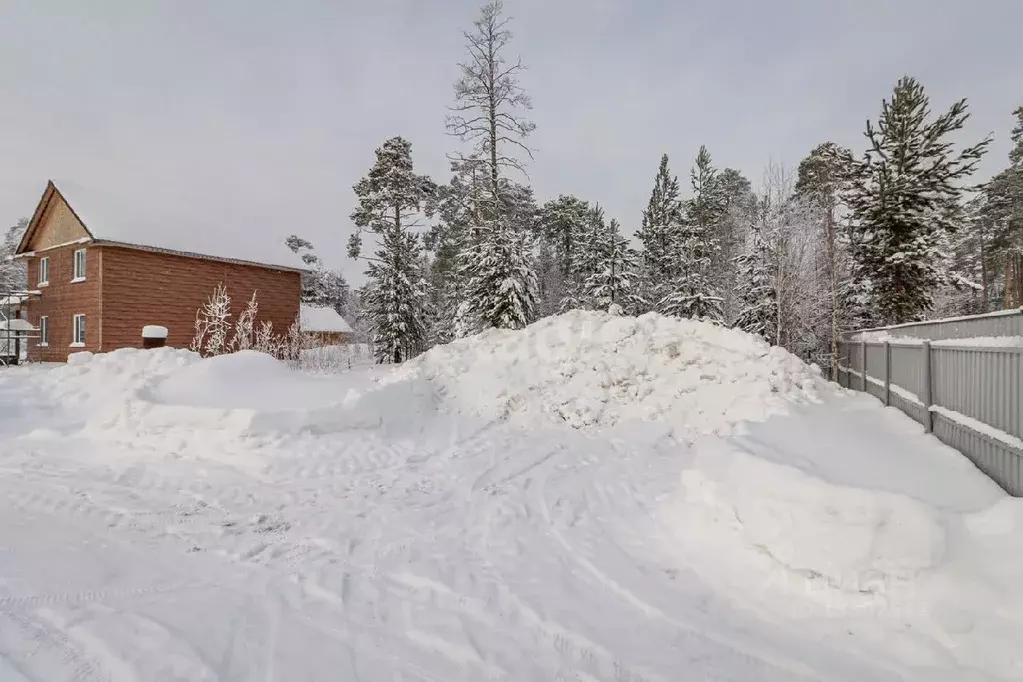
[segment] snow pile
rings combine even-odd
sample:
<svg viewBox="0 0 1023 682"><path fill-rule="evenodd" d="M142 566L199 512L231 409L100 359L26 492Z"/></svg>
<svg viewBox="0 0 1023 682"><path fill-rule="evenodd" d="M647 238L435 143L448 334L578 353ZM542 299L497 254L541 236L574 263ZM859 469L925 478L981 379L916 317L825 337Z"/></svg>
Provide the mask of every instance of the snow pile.
<svg viewBox="0 0 1023 682"><path fill-rule="evenodd" d="M299 368L304 371L316 374L334 374L372 366L374 362L372 350L369 344L341 344L316 347L302 350L299 363Z"/></svg>
<svg viewBox="0 0 1023 682"><path fill-rule="evenodd" d="M336 379L312 376L294 370L269 355L250 350L204 359L191 351L168 348L151 349L121 349L104 354L80 353L71 355L67 364L44 374L51 393L76 417L82 427L95 435L130 439L153 434L192 434L199 439L214 433L230 438L237 436L376 427L382 422L379 405L372 412L351 410L362 394Z"/></svg>
<svg viewBox="0 0 1023 682"><path fill-rule="evenodd" d="M55 368L43 376L53 394L63 402L72 406L98 406L124 401L154 381L178 371L182 368L201 361L201 357L193 351L163 347L149 350L126 348L104 353L79 352L70 355L66 364Z"/></svg>
<svg viewBox="0 0 1023 682"><path fill-rule="evenodd" d="M272 411L290 409L308 409L343 401L346 393L336 382L295 372L284 363L267 354L252 350L245 350L211 358L184 368L155 385L148 394L155 402L203 407L253 409Z"/></svg>
<svg viewBox="0 0 1023 682"><path fill-rule="evenodd" d="M872 454L862 460L857 485L840 482L851 475L829 462L833 448L846 453L870 445L853 435L812 455L810 442L824 442L798 429L787 429L791 449L757 425L748 436L698 441L692 461L681 473L679 493L662 505L661 514L674 557L722 595L727 594L739 607L803 626L823 640L853 640L912 662L919 670L957 668L991 671L993 678L980 675L968 679L1018 679L1023 660L1018 657L1018 642L1023 640L1023 594L1018 579L1023 560L1023 501L999 494L975 471L958 476L959 496L941 494L949 480L930 480L927 471L911 482L890 469L871 469ZM908 470L923 464L912 450L917 447L945 477L956 469L926 435L920 434L904 454L894 442L883 452ZM875 476L889 491L868 481Z"/></svg>
<svg viewBox="0 0 1023 682"><path fill-rule="evenodd" d="M816 581L823 594L828 588L861 596L872 592L866 578L883 582L896 576L933 567L942 557L946 537L936 511L926 504L903 495L828 483L799 469L761 459L734 448L724 441L701 442L693 467L681 472L681 501L675 523L689 543L702 538L719 547L712 555L732 560L723 563L749 570L751 564L760 564L759 572L765 579L799 579L793 584L802 589L807 581Z"/></svg>
<svg viewBox="0 0 1023 682"><path fill-rule="evenodd" d="M490 420L539 417L579 429L602 429L632 420L657 420L667 422L678 436L731 432L737 423L748 420L757 421L785 411L791 402L813 401L826 384L813 369L783 349L770 346L758 337L707 323L649 314L636 318L598 312L575 311L541 320L520 331L492 330L436 348L408 363L392 377L421 377L431 382L449 409L461 413L472 413Z"/></svg>

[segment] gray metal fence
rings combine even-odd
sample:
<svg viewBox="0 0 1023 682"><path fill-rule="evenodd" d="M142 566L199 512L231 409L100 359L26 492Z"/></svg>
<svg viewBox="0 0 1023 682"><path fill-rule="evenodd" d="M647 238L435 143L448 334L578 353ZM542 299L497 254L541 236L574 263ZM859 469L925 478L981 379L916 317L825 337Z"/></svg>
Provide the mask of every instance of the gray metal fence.
<svg viewBox="0 0 1023 682"><path fill-rule="evenodd" d="M896 407L920 423L942 441L960 451L1013 496L1023 496L1023 346L1018 342L983 339L977 337L1023 336L1023 309L995 314L869 330L852 334L840 344L839 382L846 387L867 392L888 405Z"/></svg>

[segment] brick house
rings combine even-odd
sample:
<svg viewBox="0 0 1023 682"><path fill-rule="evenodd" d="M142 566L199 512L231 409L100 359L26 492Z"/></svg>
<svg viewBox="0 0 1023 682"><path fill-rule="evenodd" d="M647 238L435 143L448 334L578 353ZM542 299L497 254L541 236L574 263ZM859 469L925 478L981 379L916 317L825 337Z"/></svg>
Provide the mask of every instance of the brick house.
<svg viewBox="0 0 1023 682"><path fill-rule="evenodd" d="M157 324L168 329L167 346L188 348L193 335L196 312L220 282L224 284L232 298L232 318L238 315L254 292L258 292L259 320L269 320L282 334L299 316L302 266L288 261L288 252L272 263L246 259L251 234L226 250L232 253L200 253L175 243L178 224L160 212L160 220L169 222L162 228L132 231L148 224L138 210L124 211L96 201L94 196L79 204L76 197L81 188L62 182L60 190L52 180L47 186L14 256L27 261L28 287L33 293L27 308L27 319L40 330L29 345L28 358L35 361L65 361L69 353L85 350L103 352L126 347L142 347L142 327ZM76 188L69 200L66 185Z"/></svg>

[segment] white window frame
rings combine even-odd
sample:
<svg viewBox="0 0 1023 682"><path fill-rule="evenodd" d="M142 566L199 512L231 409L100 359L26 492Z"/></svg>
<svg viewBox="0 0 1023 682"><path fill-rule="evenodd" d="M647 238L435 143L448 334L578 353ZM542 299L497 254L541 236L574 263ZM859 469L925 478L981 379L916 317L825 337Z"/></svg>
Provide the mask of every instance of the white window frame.
<svg viewBox="0 0 1023 682"><path fill-rule="evenodd" d="M40 257L39 264L39 280L36 286L47 286L49 283L49 257ZM43 276L45 270L45 277Z"/></svg>
<svg viewBox="0 0 1023 682"><path fill-rule="evenodd" d="M85 346L86 316L85 314L74 314L72 320L72 343L69 345L76 348ZM78 339L80 335L81 340Z"/></svg>
<svg viewBox="0 0 1023 682"><path fill-rule="evenodd" d="M41 347L49 347L49 316L40 316L39 328L40 332L39 343L37 344Z"/></svg>
<svg viewBox="0 0 1023 682"><path fill-rule="evenodd" d="M73 276L71 280L72 283L85 281L86 277L86 249L78 249L73 252L73 267L72 272ZM79 275L79 258L80 256L81 269Z"/></svg>

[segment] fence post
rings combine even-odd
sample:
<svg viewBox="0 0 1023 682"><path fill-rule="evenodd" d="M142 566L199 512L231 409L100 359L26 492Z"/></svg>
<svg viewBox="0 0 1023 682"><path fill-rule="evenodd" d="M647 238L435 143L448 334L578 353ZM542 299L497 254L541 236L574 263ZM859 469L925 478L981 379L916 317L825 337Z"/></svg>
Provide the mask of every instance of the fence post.
<svg viewBox="0 0 1023 682"><path fill-rule="evenodd" d="M885 355L885 368L884 401L885 405L890 407L891 401L891 346L890 341L884 341Z"/></svg>
<svg viewBox="0 0 1023 682"><path fill-rule="evenodd" d="M861 369L862 373L861 378L861 388L865 393L867 390L867 345L866 341L861 341Z"/></svg>
<svg viewBox="0 0 1023 682"><path fill-rule="evenodd" d="M933 421L930 409L931 405L931 380L930 341L926 340L921 344L922 356L922 380L920 400L923 404L924 415L923 416L923 423L925 427L925 431L930 434L933 430Z"/></svg>

